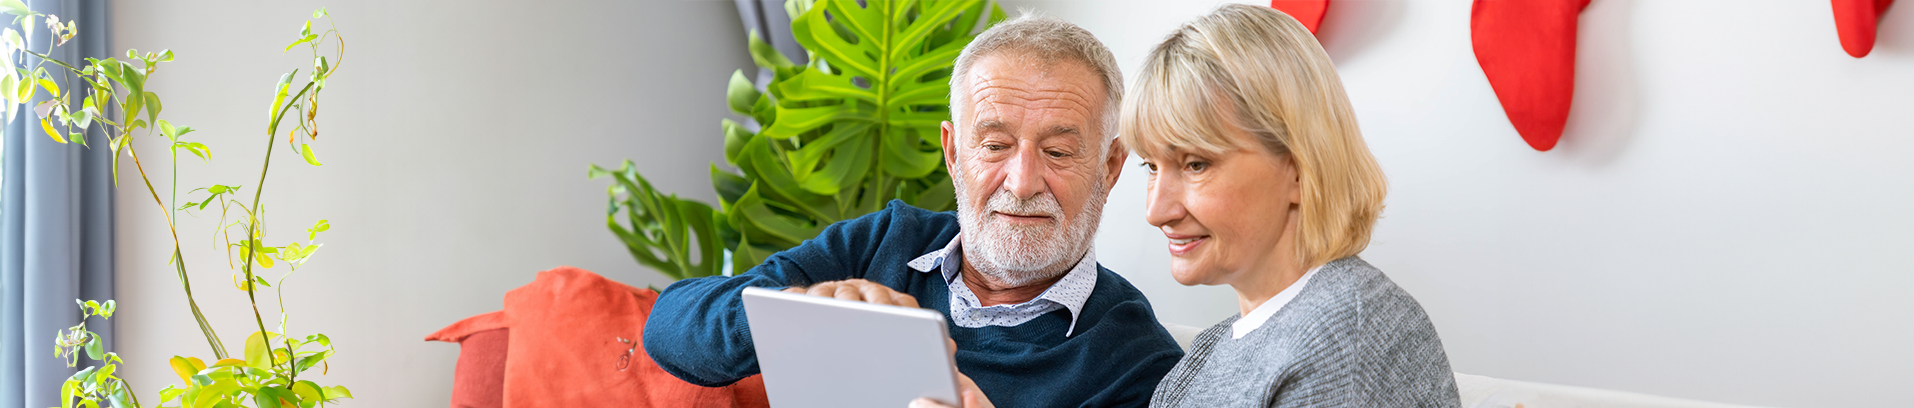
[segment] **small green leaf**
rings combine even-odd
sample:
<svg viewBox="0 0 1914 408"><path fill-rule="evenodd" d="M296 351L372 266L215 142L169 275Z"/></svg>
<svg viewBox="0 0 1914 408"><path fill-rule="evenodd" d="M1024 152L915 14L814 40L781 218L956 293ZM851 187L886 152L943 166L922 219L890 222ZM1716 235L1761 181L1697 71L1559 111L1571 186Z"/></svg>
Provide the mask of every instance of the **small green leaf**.
<svg viewBox="0 0 1914 408"><path fill-rule="evenodd" d="M750 114L753 105L760 95L754 84L744 76L742 70L736 70L732 76L727 87L726 98L731 111L741 114Z"/></svg>
<svg viewBox="0 0 1914 408"><path fill-rule="evenodd" d="M297 69L282 76L275 87L276 93L270 110L268 134L276 134L276 127L280 119L280 113L282 109L282 104L287 96L290 83L294 74L296 74Z"/></svg>
<svg viewBox="0 0 1914 408"><path fill-rule="evenodd" d="M321 7L313 12L313 18L320 18L325 17L329 15L325 7Z"/></svg>
<svg viewBox="0 0 1914 408"><path fill-rule="evenodd" d="M325 387L325 396L327 400L343 398L349 399L354 398L347 388L343 386L331 386L329 387Z"/></svg>
<svg viewBox="0 0 1914 408"><path fill-rule="evenodd" d="M0 11L3 11L7 14L24 17L36 14L30 10L26 4L19 0L0 0ZM26 25L31 28L31 22Z"/></svg>
<svg viewBox="0 0 1914 408"><path fill-rule="evenodd" d="M97 335L89 335L89 339L85 346L85 351L88 357L94 360L100 360L104 358L104 351L102 343Z"/></svg>
<svg viewBox="0 0 1914 408"><path fill-rule="evenodd" d="M145 92L143 93L145 101L147 116L147 121L152 122L157 120L157 116L162 109L162 106L159 97L153 92Z"/></svg>
<svg viewBox="0 0 1914 408"><path fill-rule="evenodd" d="M301 154L307 163L314 166L323 166L316 158L313 152L313 148L308 144L303 144L302 142Z"/></svg>
<svg viewBox="0 0 1914 408"><path fill-rule="evenodd" d="M103 308L99 314L104 318L111 318L116 309L116 302L113 300L107 300L102 304Z"/></svg>

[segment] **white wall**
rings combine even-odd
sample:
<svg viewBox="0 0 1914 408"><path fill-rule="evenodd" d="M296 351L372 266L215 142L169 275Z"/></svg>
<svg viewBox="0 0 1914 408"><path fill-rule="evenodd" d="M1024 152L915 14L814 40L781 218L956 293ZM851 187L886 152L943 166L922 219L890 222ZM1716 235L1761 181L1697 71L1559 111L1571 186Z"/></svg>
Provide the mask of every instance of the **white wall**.
<svg viewBox="0 0 1914 408"><path fill-rule="evenodd" d="M606 179L586 180L587 163L613 164L631 157L659 188L710 201L705 165L720 160L724 84L733 70L750 67L736 10L730 1L330 1L326 2L204 1L115 1L113 27L115 48L173 49L180 59L164 65L148 87L165 97L165 118L201 130L189 136L212 145L216 159L210 166L191 158L180 171L187 188L220 183L255 187L271 84L286 70L309 67L308 56L280 54L313 8L330 7L349 43L347 59L325 94L318 148L324 167L307 167L281 143L265 196L272 216L270 242L293 241L316 218L332 220L324 251L284 285L294 334L324 332L337 342L339 353L321 383L351 386L363 407L426 407L447 405L458 346L421 341L425 335L467 316L500 309L505 291L530 282L537 271L561 265L578 266L633 285L664 284L664 278L637 266L604 227ZM165 261L170 249L158 210L136 183L121 187L119 198L120 351L131 364L129 380L146 396L177 381L164 362L174 354L211 356L190 320L176 279ZM231 349L240 350L253 322L212 239L216 215L181 219L197 296ZM151 170L163 168L162 137L137 141ZM269 296L261 295L268 326L277 312Z"/></svg>
<svg viewBox="0 0 1914 408"><path fill-rule="evenodd" d="M1873 55L1857 60L1842 53L1825 0L1596 0L1581 16L1577 92L1567 133L1555 151L1537 153L1526 146L1508 123L1470 49L1468 0L1338 0L1331 5L1321 38L1339 68L1370 144L1392 181L1388 208L1366 257L1418 298L1439 328L1455 370L1469 373L1748 404L1787 406L1893 406L1909 400L1901 391L1914 377L1914 315L1913 216L1905 208L1914 195L1914 124L1914 11L1902 5L1888 11ZM1205 326L1234 313L1233 293L1225 288L1182 288L1168 278L1164 238L1142 221L1142 172L1131 170L1116 187L1099 240L1099 257L1145 290L1164 319ZM1212 9L1213 2L1016 2L1077 22L1100 36L1132 76L1146 52L1174 27Z"/></svg>

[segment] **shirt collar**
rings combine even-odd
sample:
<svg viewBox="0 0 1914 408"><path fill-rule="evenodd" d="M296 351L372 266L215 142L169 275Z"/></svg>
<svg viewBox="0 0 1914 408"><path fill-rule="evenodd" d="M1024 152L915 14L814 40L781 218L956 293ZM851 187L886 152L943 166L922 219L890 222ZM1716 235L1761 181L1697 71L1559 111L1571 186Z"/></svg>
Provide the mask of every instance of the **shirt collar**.
<svg viewBox="0 0 1914 408"><path fill-rule="evenodd" d="M1296 297L1314 275L1326 265L1315 267L1308 271L1299 279L1233 323L1230 334L1232 339L1240 339L1252 331L1262 326L1288 303Z"/></svg>
<svg viewBox="0 0 1914 408"><path fill-rule="evenodd" d="M1090 248L1065 276L1037 297L1028 302L1047 301L1061 305L1071 313L1071 323L1066 335L1074 333L1074 326L1090 294L1096 286L1098 271L1094 248ZM918 257L906 264L914 270L927 273L935 269L940 270L946 283L952 285L960 284L961 262L961 249L962 236L960 232L945 247ZM968 299L976 303L976 299Z"/></svg>

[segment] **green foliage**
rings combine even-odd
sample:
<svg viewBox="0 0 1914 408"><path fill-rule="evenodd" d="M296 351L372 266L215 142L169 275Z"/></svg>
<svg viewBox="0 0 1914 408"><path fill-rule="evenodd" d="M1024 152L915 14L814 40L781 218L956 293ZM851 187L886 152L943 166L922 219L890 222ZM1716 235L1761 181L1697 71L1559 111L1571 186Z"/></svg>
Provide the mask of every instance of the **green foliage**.
<svg viewBox="0 0 1914 408"><path fill-rule="evenodd" d="M42 129L57 142L87 145L86 132L97 123L112 152L116 185L122 156L130 158L151 198L166 213L175 248L168 262L175 269L192 313L216 360L210 367L197 357L174 356L168 363L184 384L162 389L158 405L164 407L316 407L352 396L343 386L323 386L299 376L317 367L323 375L334 352L331 340L321 333L295 338L288 336L283 294L277 291L280 313L276 331L268 331L259 310L256 292L263 287L281 289L286 278L324 245L314 242L319 233L329 230L329 221L321 220L308 229L308 241L267 247L264 213L260 198L281 124L294 123L285 140L312 166L320 165L310 145L317 137L318 96L343 57L342 39L335 28L315 33L309 20L288 49L304 44L312 51L314 68L298 87L297 69L281 77L275 89L265 136L267 150L249 203L240 196L242 186L218 184L188 191L188 195L206 191L205 199L179 204L177 174L181 149L210 163L213 151L206 144L184 139L194 129L159 118L163 108L159 95L144 88L160 64L175 59L171 51L141 53L128 49L125 60L88 58L81 68L47 56L78 33L76 23L34 12L19 0L0 0L0 13L14 15L13 23L37 36L36 21L43 21L52 40L45 51L29 49L25 36L10 26L0 31L0 110L8 121L30 106ZM194 299L176 224L178 212L205 211L213 203L219 204L220 216L217 233L224 239L234 284L252 305L254 332L246 341L243 359L231 358ZM62 407L143 407L126 381L114 375L125 362L105 349L97 334L85 328L88 317L110 318L116 307L114 301L99 302L79 301L83 314L80 324L59 332L55 354L77 367L81 353L101 365L87 367L65 381L62 390ZM137 136L151 136L154 131L167 138L173 175L171 206L157 193L131 140ZM272 283L257 273L284 264L287 271ZM331 40L335 46L330 59L320 55L321 46ZM330 15L322 8L312 14L332 27ZM242 231L237 244L229 237L235 228Z"/></svg>
<svg viewBox="0 0 1914 408"><path fill-rule="evenodd" d="M727 87L726 100L732 111L757 123L759 130L729 119L721 121L726 161L740 171L734 173L711 165L711 180L720 200L719 207L659 192L627 162L615 170L592 166L590 176L613 176L606 224L640 263L675 279L716 275L725 269L720 251L730 251L732 270L740 273L761 263L766 257L817 235L829 224L877 211L891 198L936 211L955 209L953 186L943 167L939 126L947 117L948 80L955 57L983 29L1006 18L1001 9L992 1L918 1L852 0L790 1L793 34L810 56L808 64L797 65L754 35L749 40L749 51L758 68L772 71L775 77L765 89L756 88L742 71L735 72Z"/></svg>

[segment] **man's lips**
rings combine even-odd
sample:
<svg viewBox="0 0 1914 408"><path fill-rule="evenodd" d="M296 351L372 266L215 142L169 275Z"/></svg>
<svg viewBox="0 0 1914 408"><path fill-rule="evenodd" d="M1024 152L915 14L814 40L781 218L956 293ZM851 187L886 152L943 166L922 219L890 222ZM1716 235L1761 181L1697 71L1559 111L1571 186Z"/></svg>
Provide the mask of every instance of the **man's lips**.
<svg viewBox="0 0 1914 408"><path fill-rule="evenodd" d="M1169 240L1168 248L1172 255L1184 255L1196 249L1205 243L1209 240L1209 235L1189 235L1171 234L1165 233L1166 236Z"/></svg>
<svg viewBox="0 0 1914 408"><path fill-rule="evenodd" d="M1053 218L1053 217L1047 215L1037 214L1024 215L999 212L993 212L994 215L1001 217L1013 222L1028 222L1032 223L1039 222L1046 222Z"/></svg>

